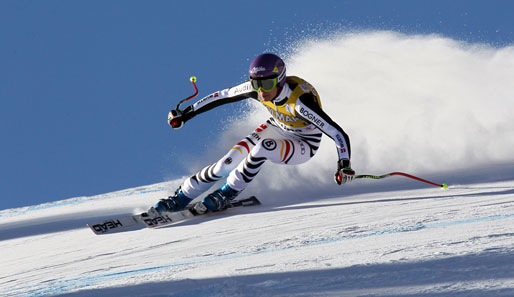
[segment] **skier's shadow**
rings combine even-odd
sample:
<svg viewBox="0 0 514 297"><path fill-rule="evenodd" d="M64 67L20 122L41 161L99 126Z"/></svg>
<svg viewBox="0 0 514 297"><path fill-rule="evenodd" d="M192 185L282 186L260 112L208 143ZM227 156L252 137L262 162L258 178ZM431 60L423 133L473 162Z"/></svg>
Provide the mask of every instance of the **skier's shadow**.
<svg viewBox="0 0 514 297"><path fill-rule="evenodd" d="M227 218L240 215L252 213L258 213L268 211L271 209L267 208L262 209L262 205L255 207L256 206L243 207L239 207L222 211L209 213L201 216L195 217L169 225L156 228L159 229L163 229L176 227L181 226L185 226L196 225L213 221L220 219Z"/></svg>
<svg viewBox="0 0 514 297"><path fill-rule="evenodd" d="M465 198L483 196L514 195L514 188L509 187L501 191L490 191L486 192L470 193L454 194L448 193L448 195L427 196L419 197L406 197L386 199L369 199L356 201L346 202L342 202L308 205L291 205L283 204L267 210L265 211L272 211L295 210L315 208L327 207L351 205L368 204L388 203L395 202L420 201L424 200L439 199L451 199L459 197ZM504 202L500 203L510 203L514 202L514 196L512 201ZM468 188L471 189L480 189L478 188Z"/></svg>

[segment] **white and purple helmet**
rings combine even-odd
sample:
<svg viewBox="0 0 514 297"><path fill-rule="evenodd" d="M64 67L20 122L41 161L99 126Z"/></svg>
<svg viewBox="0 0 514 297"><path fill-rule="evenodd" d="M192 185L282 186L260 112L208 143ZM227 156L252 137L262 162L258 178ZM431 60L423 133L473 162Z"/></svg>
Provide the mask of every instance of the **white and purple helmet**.
<svg viewBox="0 0 514 297"><path fill-rule="evenodd" d="M249 70L249 74L251 79L275 78L276 77L278 81L277 84L282 88L286 81L286 69L284 61L276 55L270 53L266 53L258 56L254 59L250 65Z"/></svg>

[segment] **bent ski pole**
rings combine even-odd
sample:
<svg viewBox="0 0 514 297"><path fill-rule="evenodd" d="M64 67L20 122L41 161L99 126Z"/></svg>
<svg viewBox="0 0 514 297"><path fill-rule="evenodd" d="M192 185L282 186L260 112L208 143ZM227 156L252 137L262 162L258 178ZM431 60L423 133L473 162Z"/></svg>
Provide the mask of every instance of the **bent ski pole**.
<svg viewBox="0 0 514 297"><path fill-rule="evenodd" d="M195 93L187 98L180 101L177 105L176 110L181 113L183 112L180 109L180 105L189 100L196 97L198 94L198 90L195 83L196 83L197 79L195 76L191 76L190 79L190 80L193 85L195 92Z"/></svg>
<svg viewBox="0 0 514 297"><path fill-rule="evenodd" d="M359 178L380 179L386 178L391 176L398 175L410 178L416 180L435 186L440 187L444 189L447 189L447 184L438 184L418 177L408 174L400 172L393 172L391 173L390 173L378 176L376 175L357 175L354 177L355 179Z"/></svg>

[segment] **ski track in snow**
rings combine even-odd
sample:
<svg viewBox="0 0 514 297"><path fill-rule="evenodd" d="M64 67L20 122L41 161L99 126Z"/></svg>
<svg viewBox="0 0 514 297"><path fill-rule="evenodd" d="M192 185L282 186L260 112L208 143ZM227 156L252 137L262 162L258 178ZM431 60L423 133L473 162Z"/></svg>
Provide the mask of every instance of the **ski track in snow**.
<svg viewBox="0 0 514 297"><path fill-rule="evenodd" d="M491 296L511 296L514 292L514 275L509 264L513 259L514 230L510 228L514 218L514 181L467 186L455 186L446 191L429 189L359 194L292 205L266 206L266 202L260 207L237 210L194 220L158 230L140 230L110 235L96 236L84 226L57 232L41 230L40 234L18 234L0 243L0 247L8 256L0 277L0 295L5 296L37 296L58 295L81 296L261 296L265 295L330 296ZM82 221L98 203L107 204L128 198L124 193L106 195L107 200L96 199L74 205L77 220ZM161 190L146 190L130 198L134 205L143 205L157 198ZM68 209L71 205L64 203L59 207L17 214L18 221L61 208ZM0 219L0 234L6 231L2 219ZM79 245L70 241L84 242Z"/></svg>

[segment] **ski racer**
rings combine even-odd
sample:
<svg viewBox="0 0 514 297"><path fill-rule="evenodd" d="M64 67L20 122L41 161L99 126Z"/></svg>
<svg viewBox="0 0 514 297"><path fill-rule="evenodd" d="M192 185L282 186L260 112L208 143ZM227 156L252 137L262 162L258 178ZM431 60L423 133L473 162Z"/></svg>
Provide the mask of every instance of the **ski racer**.
<svg viewBox="0 0 514 297"><path fill-rule="evenodd" d="M179 129L189 120L198 115L221 105L247 99L257 100L265 106L272 116L236 144L218 161L205 167L201 171L185 180L172 196L159 201L154 207L156 211L178 211L184 209L191 201L205 192L217 181L226 178L225 182L216 190L208 195L199 204L202 212L223 210L230 201L243 191L256 176L267 159L276 164L297 165L310 160L318 150L323 133L333 139L337 148L338 157L335 181L340 185L352 180L355 174L350 163L351 152L349 137L338 124L333 121L322 109L319 95L312 85L297 76L286 76L286 66L281 58L271 53L266 53L256 57L249 66L249 81L233 87L212 93L186 108L183 112L172 110L168 116L168 122L173 129Z"/></svg>

